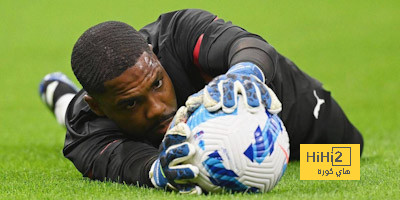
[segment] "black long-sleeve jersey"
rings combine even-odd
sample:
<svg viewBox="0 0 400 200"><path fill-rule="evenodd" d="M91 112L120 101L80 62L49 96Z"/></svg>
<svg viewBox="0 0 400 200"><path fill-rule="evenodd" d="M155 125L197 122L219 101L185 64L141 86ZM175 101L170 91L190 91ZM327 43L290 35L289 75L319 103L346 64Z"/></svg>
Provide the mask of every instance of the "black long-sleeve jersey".
<svg viewBox="0 0 400 200"><path fill-rule="evenodd" d="M235 63L246 61L251 61L258 65L264 72L268 86L272 88L284 106L280 115L289 133L290 143L291 159L299 159L299 143L358 143L360 138L358 131L354 128L334 101L326 91L322 89L321 83L302 72L295 64L280 54L261 37L223 20L208 12L201 10L187 9L164 14L160 16L158 20L146 26L139 31L153 48L155 53L171 79L175 89L178 106L183 105L188 96L200 90L214 77L224 73ZM66 124L67 130L64 151L64 155L73 162L77 169L86 177L98 180L107 180L152 186L148 177L148 173L152 164L158 155L158 144L152 144L146 141L135 141L128 139L112 121L104 117L99 117L92 112L83 97L86 93L83 89L75 97L69 105L66 116ZM315 111L316 102L313 92L326 101L321 109L316 118ZM329 127L334 127L335 131L328 130Z"/></svg>

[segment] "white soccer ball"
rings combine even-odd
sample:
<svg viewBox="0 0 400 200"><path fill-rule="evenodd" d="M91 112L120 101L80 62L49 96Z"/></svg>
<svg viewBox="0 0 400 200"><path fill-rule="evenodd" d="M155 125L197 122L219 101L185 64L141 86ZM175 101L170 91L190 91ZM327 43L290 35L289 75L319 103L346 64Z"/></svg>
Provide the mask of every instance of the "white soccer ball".
<svg viewBox="0 0 400 200"><path fill-rule="evenodd" d="M188 140L196 146L196 154L187 162L198 167L200 171L199 176L193 181L197 184L204 190L212 193L225 191L240 192L266 192L272 189L278 182L284 173L289 159L289 139L285 128L280 118L276 115L269 114L264 107L260 106L259 110L255 113L248 112L243 102L243 98L240 94L238 97L238 107L232 114L226 114L221 111L212 113L208 112L203 106L199 107L189 118L187 123L193 133Z"/></svg>

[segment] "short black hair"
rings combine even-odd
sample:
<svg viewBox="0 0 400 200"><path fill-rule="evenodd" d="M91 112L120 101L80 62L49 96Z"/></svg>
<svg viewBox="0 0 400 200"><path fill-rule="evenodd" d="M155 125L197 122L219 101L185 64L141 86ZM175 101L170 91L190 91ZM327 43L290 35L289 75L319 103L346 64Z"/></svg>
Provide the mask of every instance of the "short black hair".
<svg viewBox="0 0 400 200"><path fill-rule="evenodd" d="M107 21L94 26L90 28L82 34L75 44L72 52L71 61L71 66L76 77L84 89L90 94L100 94L105 91L104 82L111 80L119 76L127 69L135 65L138 59L144 51L150 53L151 51L145 39L141 36L139 32L129 25L125 23L116 21Z"/></svg>

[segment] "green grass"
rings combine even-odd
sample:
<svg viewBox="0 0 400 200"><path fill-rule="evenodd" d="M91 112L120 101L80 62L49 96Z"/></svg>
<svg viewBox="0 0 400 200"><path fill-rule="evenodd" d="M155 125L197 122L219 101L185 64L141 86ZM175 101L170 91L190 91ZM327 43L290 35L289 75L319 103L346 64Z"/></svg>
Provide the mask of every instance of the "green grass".
<svg viewBox="0 0 400 200"><path fill-rule="evenodd" d="M147 1L23 1L1 0L0 7L0 88L2 94L0 100L0 198L5 199L183 199L191 198L212 199L304 199L400 199L400 183L399 135L400 110L399 95L400 49L399 35L400 29L400 16L398 12L400 1L396 0L386 1L344 1L319 1L315 0L297 1L206 1L190 2L183 0L153 2ZM203 8L215 13L220 17L239 25L266 38L278 51L287 56L300 66L306 72L322 81L343 108L350 119L365 136L365 148L361 163L361 181L299 181L299 162L290 163L286 173L276 188L267 194L226 195L214 195L198 197L190 197L160 191L113 183L105 183L85 180L71 163L63 157L62 152L65 130L57 125L52 115L39 101L37 89L38 83L45 74L54 71L61 71L72 76L69 62L72 46L81 33L90 26L106 20L119 20L129 23L138 29L157 18L160 13L183 8Z"/></svg>

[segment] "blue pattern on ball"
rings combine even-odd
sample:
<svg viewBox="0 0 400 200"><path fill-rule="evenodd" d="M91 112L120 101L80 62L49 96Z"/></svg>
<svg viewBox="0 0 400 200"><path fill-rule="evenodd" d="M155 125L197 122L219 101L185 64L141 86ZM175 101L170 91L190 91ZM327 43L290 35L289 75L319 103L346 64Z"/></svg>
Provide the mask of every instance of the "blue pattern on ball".
<svg viewBox="0 0 400 200"><path fill-rule="evenodd" d="M210 154L209 154L207 159L202 163L205 168L210 176L208 177L209 179L214 185L222 187L227 190L236 192L237 191L244 192L242 191L256 192L259 190L256 188L251 188L243 184L235 178L239 176L233 171L225 168L222 162L223 160L221 156L219 154L217 150Z"/></svg>
<svg viewBox="0 0 400 200"><path fill-rule="evenodd" d="M277 115L272 115L267 112L269 118L265 125L263 129L262 129L258 126L254 133L255 144L250 144L248 148L244 151L244 155L249 158L252 162L256 161L257 163L261 164L267 156L273 153L274 149L274 144L278 136L282 131L282 127L280 123L280 121Z"/></svg>

